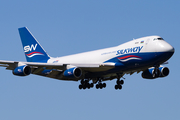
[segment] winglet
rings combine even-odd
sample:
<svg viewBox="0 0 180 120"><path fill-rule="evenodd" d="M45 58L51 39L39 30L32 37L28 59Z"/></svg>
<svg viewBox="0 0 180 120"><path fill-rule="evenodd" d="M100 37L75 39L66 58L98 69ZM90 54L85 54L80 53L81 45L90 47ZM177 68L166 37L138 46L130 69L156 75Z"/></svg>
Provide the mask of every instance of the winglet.
<svg viewBox="0 0 180 120"><path fill-rule="evenodd" d="M27 28L28 27L23 27L18 29L19 31L20 37L22 42L23 48L27 61L28 62L47 62L47 61L50 57L39 43L36 39Z"/></svg>

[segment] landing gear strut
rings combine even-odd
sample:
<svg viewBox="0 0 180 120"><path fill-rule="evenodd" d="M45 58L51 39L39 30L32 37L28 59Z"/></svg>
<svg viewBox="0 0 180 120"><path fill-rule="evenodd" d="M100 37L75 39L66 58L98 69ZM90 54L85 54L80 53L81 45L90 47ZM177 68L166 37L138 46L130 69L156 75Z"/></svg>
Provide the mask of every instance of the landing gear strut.
<svg viewBox="0 0 180 120"><path fill-rule="evenodd" d="M152 73L153 78L155 78L159 77L160 74L159 65L156 65L154 68L153 75Z"/></svg>

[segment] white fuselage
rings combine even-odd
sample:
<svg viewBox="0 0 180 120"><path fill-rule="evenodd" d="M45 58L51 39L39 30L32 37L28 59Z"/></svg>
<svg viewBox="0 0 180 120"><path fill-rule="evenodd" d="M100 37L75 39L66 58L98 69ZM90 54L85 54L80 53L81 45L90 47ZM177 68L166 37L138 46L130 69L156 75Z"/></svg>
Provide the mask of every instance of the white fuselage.
<svg viewBox="0 0 180 120"><path fill-rule="evenodd" d="M98 64L103 63L106 61L107 61L112 58L126 54L135 53L140 53L165 52L169 52L175 49L169 44L163 40L156 40L156 39L161 37L157 36L148 36L150 37L145 37L133 40L120 45L119 46L102 49L93 51L76 54L72 55L64 56L65 57L52 58L48 60L48 63L60 63L73 64L71 63L78 64Z"/></svg>

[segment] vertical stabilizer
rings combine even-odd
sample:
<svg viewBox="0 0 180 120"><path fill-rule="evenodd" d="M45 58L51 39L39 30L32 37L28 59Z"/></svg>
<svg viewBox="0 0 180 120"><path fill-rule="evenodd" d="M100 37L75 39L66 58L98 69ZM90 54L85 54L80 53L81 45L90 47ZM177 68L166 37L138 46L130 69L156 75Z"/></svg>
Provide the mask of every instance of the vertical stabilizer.
<svg viewBox="0 0 180 120"><path fill-rule="evenodd" d="M23 48L27 61L28 62L48 62L46 61L50 58L49 56L43 48L36 39L26 27L21 28L17 29L19 30L20 37L22 42Z"/></svg>

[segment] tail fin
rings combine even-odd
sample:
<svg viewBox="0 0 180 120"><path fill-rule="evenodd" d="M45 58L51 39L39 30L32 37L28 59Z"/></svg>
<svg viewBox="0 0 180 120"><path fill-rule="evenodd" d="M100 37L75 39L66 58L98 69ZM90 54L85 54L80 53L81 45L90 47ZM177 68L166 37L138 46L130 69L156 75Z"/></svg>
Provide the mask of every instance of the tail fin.
<svg viewBox="0 0 180 120"><path fill-rule="evenodd" d="M50 57L39 43L31 33L26 27L21 28L17 29L19 30L20 37L22 42L23 48L26 58L27 62L47 62L47 61Z"/></svg>

